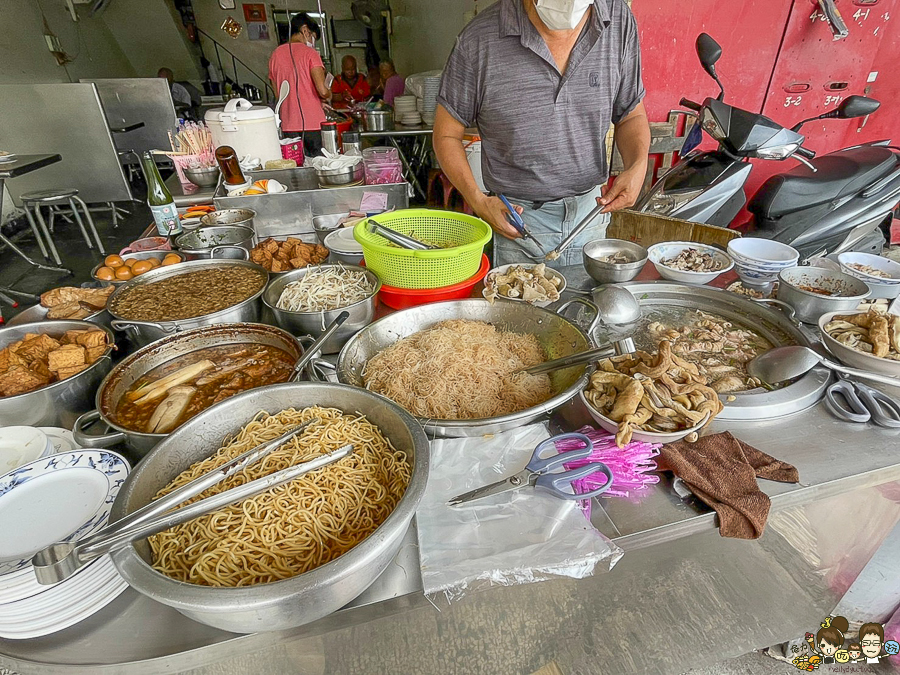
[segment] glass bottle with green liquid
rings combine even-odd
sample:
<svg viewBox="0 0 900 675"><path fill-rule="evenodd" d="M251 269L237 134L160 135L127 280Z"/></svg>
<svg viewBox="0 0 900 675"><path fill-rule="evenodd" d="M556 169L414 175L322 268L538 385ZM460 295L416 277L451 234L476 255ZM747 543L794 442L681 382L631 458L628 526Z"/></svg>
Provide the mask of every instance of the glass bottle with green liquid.
<svg viewBox="0 0 900 675"><path fill-rule="evenodd" d="M159 235L166 237L174 244L174 238L182 233L181 223L173 197L164 184L152 155L150 152L144 152L141 161L143 171L147 186L147 203L151 211Z"/></svg>

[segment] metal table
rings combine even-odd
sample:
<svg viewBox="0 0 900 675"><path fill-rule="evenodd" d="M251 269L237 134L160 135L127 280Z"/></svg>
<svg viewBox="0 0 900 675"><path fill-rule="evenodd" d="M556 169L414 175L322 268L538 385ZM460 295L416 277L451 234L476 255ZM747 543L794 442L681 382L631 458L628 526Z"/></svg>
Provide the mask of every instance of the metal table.
<svg viewBox="0 0 900 675"><path fill-rule="evenodd" d="M428 150L430 140L433 135L433 128L424 124L413 126L401 126L395 130L377 131L360 131L361 138L387 138L393 147L397 149L400 158L408 181L411 183L422 199L427 201L427 195L416 177L416 173L424 164ZM397 140L398 137L415 137L411 162L406 156Z"/></svg>
<svg viewBox="0 0 900 675"><path fill-rule="evenodd" d="M18 155L14 161L0 163L0 214L2 214L3 199L5 191L5 180L32 172L61 161L62 157L58 154L40 154L38 155ZM32 259L0 231L0 241L31 265L43 270L61 272L72 274L70 269L45 265ZM32 299L38 298L33 294L18 291L11 287L0 287L0 291ZM39 238L40 234L35 231L35 236Z"/></svg>
<svg viewBox="0 0 900 675"><path fill-rule="evenodd" d="M566 673L678 673L771 644L801 637L830 612L900 518L900 455L896 451L900 432L840 422L819 405L795 415L754 422L714 423L714 431L730 430L741 439L799 468L800 485L759 481L772 502L765 536L753 542L719 537L714 512L696 500L681 501L667 476L636 500L602 499L593 508L592 523L626 552L614 569L580 581L558 580L473 593L454 603L423 597L414 526L392 565L362 596L342 610L313 624L284 632L237 635L202 626L130 589L94 617L57 634L29 641L0 640L0 663L19 673L143 673L178 672L230 674L297 672L336 675L363 673L531 673L553 661ZM550 424L570 430L590 421L578 400L560 408Z"/></svg>

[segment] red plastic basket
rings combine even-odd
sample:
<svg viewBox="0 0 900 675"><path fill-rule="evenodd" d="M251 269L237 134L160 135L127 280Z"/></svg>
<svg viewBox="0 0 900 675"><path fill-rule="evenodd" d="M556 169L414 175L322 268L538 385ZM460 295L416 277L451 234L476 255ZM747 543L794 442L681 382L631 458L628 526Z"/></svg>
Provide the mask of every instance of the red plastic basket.
<svg viewBox="0 0 900 675"><path fill-rule="evenodd" d="M464 299L470 297L474 287L484 279L490 269L490 262L487 255L482 255L482 264L475 275L464 281L453 285L431 289L403 289L386 285L382 285L379 295L380 301L389 307L398 310L435 302L457 299Z"/></svg>

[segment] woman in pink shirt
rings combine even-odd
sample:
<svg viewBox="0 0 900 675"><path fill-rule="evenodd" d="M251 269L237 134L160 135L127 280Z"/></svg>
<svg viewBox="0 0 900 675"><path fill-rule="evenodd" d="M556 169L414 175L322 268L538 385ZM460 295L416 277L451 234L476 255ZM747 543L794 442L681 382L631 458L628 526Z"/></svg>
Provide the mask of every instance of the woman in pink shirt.
<svg viewBox="0 0 900 675"><path fill-rule="evenodd" d="M269 66L269 77L277 93L282 82L287 81L290 86L290 92L279 111L285 136L303 136L306 155L319 156L322 147L321 134L321 123L327 120L321 103L332 95L326 81L326 72L319 53L314 48L315 42L320 36L319 25L306 13L299 13L291 19L291 36L289 42L276 48L270 57Z"/></svg>
<svg viewBox="0 0 900 675"><path fill-rule="evenodd" d="M403 95L405 88L405 79L396 73L394 62L390 59L384 59L379 65L383 89L383 100L389 105L393 105L394 99L398 96Z"/></svg>

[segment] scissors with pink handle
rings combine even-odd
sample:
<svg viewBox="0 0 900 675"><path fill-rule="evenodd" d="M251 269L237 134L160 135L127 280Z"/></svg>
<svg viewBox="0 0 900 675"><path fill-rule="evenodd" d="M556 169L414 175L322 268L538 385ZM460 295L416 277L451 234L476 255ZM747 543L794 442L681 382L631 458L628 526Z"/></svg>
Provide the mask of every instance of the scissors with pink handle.
<svg viewBox="0 0 900 675"><path fill-rule="evenodd" d="M453 498L447 503L452 506L457 506L487 497L527 487L532 487L549 493L558 498L568 500L580 500L589 499L605 492L611 487L613 480L612 472L607 465L599 462L590 463L580 468L553 473L555 469L563 468L566 463L588 458L593 451L593 444L586 435L578 433L566 433L549 438L538 445L525 469L507 478L460 495ZM597 472L603 473L608 478L604 485L591 491L576 494L573 483ZM576 439L584 443L584 447L555 454L547 458L541 458L542 453L551 448L556 451L555 442L568 439Z"/></svg>

